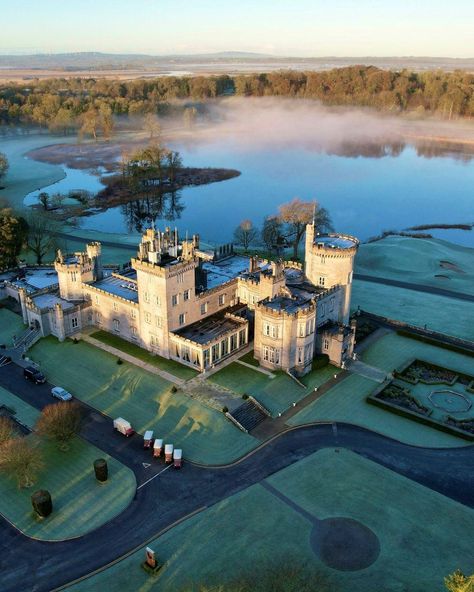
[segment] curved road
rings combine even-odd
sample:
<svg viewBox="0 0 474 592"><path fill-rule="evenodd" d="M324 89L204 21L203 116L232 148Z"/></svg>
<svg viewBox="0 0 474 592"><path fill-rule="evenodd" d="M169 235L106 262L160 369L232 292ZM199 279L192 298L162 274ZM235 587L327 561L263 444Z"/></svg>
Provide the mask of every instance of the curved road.
<svg viewBox="0 0 474 592"><path fill-rule="evenodd" d="M111 420L89 409L82 434L88 440L109 452L134 470L140 485L135 498L126 510L114 519L91 533L74 540L50 543L33 540L21 534L5 520L0 520L0 563L2 592L16 592L20 589L45 592L66 584L107 564L146 542L177 521L193 512L210 506L221 500L263 480L270 475L325 447L344 447L469 506L474 507L474 446L453 449L428 449L409 446L359 427L343 424L325 424L306 426L285 432L242 460L227 467L203 467L188 462L181 471L169 470L147 483L147 479L163 469L162 462L152 465L153 474L148 475L141 465L144 460L150 461L150 454L143 451L141 438L137 437L127 440L112 431ZM37 407L44 406L43 397L52 402L46 387L36 387L25 382L17 373L21 370L11 365L0 369L0 384L29 402L35 401Z"/></svg>

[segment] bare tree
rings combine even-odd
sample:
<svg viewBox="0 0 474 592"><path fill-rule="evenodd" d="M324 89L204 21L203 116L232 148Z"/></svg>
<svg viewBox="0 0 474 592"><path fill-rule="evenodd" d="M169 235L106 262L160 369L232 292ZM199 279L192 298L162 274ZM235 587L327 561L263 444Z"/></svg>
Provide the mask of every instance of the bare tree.
<svg viewBox="0 0 474 592"><path fill-rule="evenodd" d="M142 127L144 131L148 132L150 136L150 140L155 140L160 137L161 131L161 127L158 118L154 113L149 112L145 114L143 119L143 123Z"/></svg>
<svg viewBox="0 0 474 592"><path fill-rule="evenodd" d="M326 232L333 229L328 211L324 208L320 207L315 201L305 202L298 198L295 198L290 202L283 204L279 207L279 217L281 221L286 224L288 231L288 238L291 242L293 246L293 257L296 261L298 257L298 250L301 240L304 235L306 229L306 225L310 223L314 220L315 226L317 232Z"/></svg>
<svg viewBox="0 0 474 592"><path fill-rule="evenodd" d="M38 447L31 445L27 439L23 438L13 438L0 445L0 470L16 480L19 488L31 487L34 483L38 474L44 466L41 453Z"/></svg>
<svg viewBox="0 0 474 592"><path fill-rule="evenodd" d="M49 209L49 203L50 197L48 193L46 192L40 192L38 196L38 200L41 204L43 207L45 211Z"/></svg>
<svg viewBox="0 0 474 592"><path fill-rule="evenodd" d="M36 423L36 430L39 434L56 441L60 450L65 451L69 449L69 442L73 439L80 429L82 417L81 408L77 402L60 402L44 407L41 414Z"/></svg>
<svg viewBox="0 0 474 592"><path fill-rule="evenodd" d="M312 221L314 212L317 205L315 202L305 202L298 198L295 198L290 202L283 204L279 207L279 217L281 221L287 225L288 231L288 236L293 246L293 257L296 261L298 257L298 248L306 229L306 225Z"/></svg>
<svg viewBox="0 0 474 592"><path fill-rule="evenodd" d="M38 264L42 263L45 256L56 249L57 243L54 233L58 231L58 223L46 215L35 212L28 215L26 220L28 227L27 246L30 251L34 253Z"/></svg>
<svg viewBox="0 0 474 592"><path fill-rule="evenodd" d="M258 236L258 230L253 224L251 220L246 219L241 222L234 232L234 239L236 243L244 247L245 252L247 252L250 245Z"/></svg>
<svg viewBox="0 0 474 592"><path fill-rule="evenodd" d="M264 221L261 233L262 242L270 252L277 250L279 246L283 239L282 235L283 233L282 223L278 216L268 216Z"/></svg>
<svg viewBox="0 0 474 592"><path fill-rule="evenodd" d="M4 444L7 441L13 438L16 434L13 421L8 417L4 416L0 416L0 446Z"/></svg>

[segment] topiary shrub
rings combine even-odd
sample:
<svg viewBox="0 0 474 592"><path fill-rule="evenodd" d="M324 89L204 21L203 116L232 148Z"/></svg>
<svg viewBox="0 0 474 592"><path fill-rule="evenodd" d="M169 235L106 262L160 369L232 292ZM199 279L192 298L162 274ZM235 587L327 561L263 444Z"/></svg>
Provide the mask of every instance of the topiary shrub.
<svg viewBox="0 0 474 592"><path fill-rule="evenodd" d="M108 480L108 468L107 461L102 458L95 460L93 464L94 468L95 476L97 480L102 483Z"/></svg>
<svg viewBox="0 0 474 592"><path fill-rule="evenodd" d="M225 415L226 412L227 414L229 410L227 406L224 406L222 409L222 411Z"/></svg>
<svg viewBox="0 0 474 592"><path fill-rule="evenodd" d="M171 390L171 393L176 393L178 390L176 386L174 385L173 385L170 390Z"/></svg>
<svg viewBox="0 0 474 592"><path fill-rule="evenodd" d="M116 365L121 365L123 364L123 360L119 358L118 358L116 363L118 364Z"/></svg>
<svg viewBox="0 0 474 592"><path fill-rule="evenodd" d="M39 490L32 494L31 499L33 508L37 515L43 518L47 517L51 514L53 509L51 495L47 490Z"/></svg>
<svg viewBox="0 0 474 592"><path fill-rule="evenodd" d="M250 396L246 393L245 392L242 396L242 399L247 400L249 397Z"/></svg>

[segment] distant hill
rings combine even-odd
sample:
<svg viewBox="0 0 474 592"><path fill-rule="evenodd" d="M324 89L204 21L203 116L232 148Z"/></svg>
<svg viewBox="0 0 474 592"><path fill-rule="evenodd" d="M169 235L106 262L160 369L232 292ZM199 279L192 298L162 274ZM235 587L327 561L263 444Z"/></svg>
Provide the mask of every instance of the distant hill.
<svg viewBox="0 0 474 592"><path fill-rule="evenodd" d="M114 54L95 52L21 55L0 55L0 70L50 70L69 72L79 71L116 70L129 70L158 73L168 70L212 73L269 71L278 69L319 70L355 65L372 65L386 69L399 70L405 68L419 71L436 69L449 70L460 69L474 71L474 57L465 59L438 57L373 57L369 56L347 57L283 57L250 52L227 51L218 53L183 55Z"/></svg>

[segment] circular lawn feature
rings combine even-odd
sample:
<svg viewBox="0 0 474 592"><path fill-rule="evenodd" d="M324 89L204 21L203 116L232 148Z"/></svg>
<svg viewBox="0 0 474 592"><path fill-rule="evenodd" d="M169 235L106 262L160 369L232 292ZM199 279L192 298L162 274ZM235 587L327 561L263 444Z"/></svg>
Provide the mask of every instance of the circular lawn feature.
<svg viewBox="0 0 474 592"><path fill-rule="evenodd" d="M373 531L361 523L351 518L336 517L318 521L313 527L310 541L313 551L327 566L340 571L357 571L367 568L375 562L380 552L380 544L378 538Z"/></svg>
<svg viewBox="0 0 474 592"><path fill-rule="evenodd" d="M439 389L431 392L428 396L428 398L434 407L450 413L460 413L469 411L472 406L472 402L463 394L453 390L447 389Z"/></svg>

